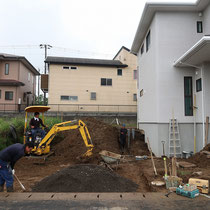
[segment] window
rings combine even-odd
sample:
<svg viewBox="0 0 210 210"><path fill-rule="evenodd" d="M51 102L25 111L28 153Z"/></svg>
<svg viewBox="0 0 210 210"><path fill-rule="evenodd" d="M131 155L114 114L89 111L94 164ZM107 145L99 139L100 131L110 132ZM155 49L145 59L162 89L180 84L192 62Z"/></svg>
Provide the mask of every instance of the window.
<svg viewBox="0 0 210 210"><path fill-rule="evenodd" d="M78 101L78 96L69 96L69 100L72 101Z"/></svg>
<svg viewBox="0 0 210 210"><path fill-rule="evenodd" d="M11 91L5 91L5 100L13 100L13 92Z"/></svg>
<svg viewBox="0 0 210 210"><path fill-rule="evenodd" d="M61 100L69 100L69 96L61 96Z"/></svg>
<svg viewBox="0 0 210 210"><path fill-rule="evenodd" d="M73 70L77 70L77 67L75 66L63 66L63 69L68 69L69 71L69 69Z"/></svg>
<svg viewBox="0 0 210 210"><path fill-rule="evenodd" d="M5 75L9 75L9 64L7 62L5 65Z"/></svg>
<svg viewBox="0 0 210 210"><path fill-rule="evenodd" d="M106 86L106 78L101 78L101 84L102 86Z"/></svg>
<svg viewBox="0 0 210 210"><path fill-rule="evenodd" d="M133 73L133 79L135 79L136 81L137 77L137 70L134 70Z"/></svg>
<svg viewBox="0 0 210 210"><path fill-rule="evenodd" d="M34 79L33 74L31 78L32 78L32 85L34 83Z"/></svg>
<svg viewBox="0 0 210 210"><path fill-rule="evenodd" d="M151 43L150 32L151 31L149 31L146 37L146 51L148 51Z"/></svg>
<svg viewBox="0 0 210 210"><path fill-rule="evenodd" d="M78 101L78 96L66 96L62 95L61 98L61 100L74 101Z"/></svg>
<svg viewBox="0 0 210 210"><path fill-rule="evenodd" d="M107 86L112 86L112 79L107 79Z"/></svg>
<svg viewBox="0 0 210 210"><path fill-rule="evenodd" d="M63 69L69 69L69 66L63 66Z"/></svg>
<svg viewBox="0 0 210 210"><path fill-rule="evenodd" d="M0 100L1 98L1 89L0 91Z"/></svg>
<svg viewBox="0 0 210 210"><path fill-rule="evenodd" d="M122 76L122 69L118 69L117 72L117 74L118 76Z"/></svg>
<svg viewBox="0 0 210 210"><path fill-rule="evenodd" d="M133 94L133 101L137 101L137 94Z"/></svg>
<svg viewBox="0 0 210 210"><path fill-rule="evenodd" d="M201 78L197 80L196 81L196 92L202 91L202 83Z"/></svg>
<svg viewBox="0 0 210 210"><path fill-rule="evenodd" d="M144 52L144 43L141 48L141 56Z"/></svg>
<svg viewBox="0 0 210 210"><path fill-rule="evenodd" d="M96 92L91 92L91 98L89 99L93 100L96 100Z"/></svg>
<svg viewBox="0 0 210 210"><path fill-rule="evenodd" d="M28 81L30 81L31 74L29 72L28 75Z"/></svg>
<svg viewBox="0 0 210 210"><path fill-rule="evenodd" d="M184 77L184 95L185 111L185 116L193 116L193 103L192 88L192 77Z"/></svg>
<svg viewBox="0 0 210 210"><path fill-rule="evenodd" d="M101 79L101 86L112 86L112 79L102 78Z"/></svg>
<svg viewBox="0 0 210 210"><path fill-rule="evenodd" d="M197 21L197 33L203 33L203 30L202 21Z"/></svg>

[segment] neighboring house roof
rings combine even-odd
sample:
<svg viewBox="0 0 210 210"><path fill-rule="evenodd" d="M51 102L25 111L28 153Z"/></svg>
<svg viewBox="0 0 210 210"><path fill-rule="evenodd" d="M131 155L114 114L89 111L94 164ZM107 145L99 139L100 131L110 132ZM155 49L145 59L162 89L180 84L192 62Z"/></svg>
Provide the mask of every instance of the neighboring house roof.
<svg viewBox="0 0 210 210"><path fill-rule="evenodd" d="M114 57L113 60L117 57L122 50L123 49L129 52L130 52L130 49L129 49L124 46L123 45Z"/></svg>
<svg viewBox="0 0 210 210"><path fill-rule="evenodd" d="M175 67L188 67L190 66L195 67L205 62L210 62L210 55L209 57L210 51L210 36L204 36L192 47L179 58L174 64Z"/></svg>
<svg viewBox="0 0 210 210"><path fill-rule="evenodd" d="M80 58L62 57L57 57L49 56L45 61L46 63L53 64L64 64L69 65L67 64L77 65L96 66L113 67L126 67L129 65L124 64L117 60L108 60L96 59Z"/></svg>
<svg viewBox="0 0 210 210"><path fill-rule="evenodd" d="M23 56L19 56L10 54L0 53L0 60L13 61L20 61L32 72L36 75L40 75L40 74L32 64Z"/></svg>
<svg viewBox="0 0 210 210"><path fill-rule="evenodd" d="M138 53L139 49L141 46L145 36L148 31L150 25L155 13L158 12L164 12L168 11L173 12L171 11L178 12L176 11L191 12L198 12L203 11L210 2L209 0L198 0L194 3L162 3L153 3L155 2L146 3L140 20L132 45L131 50L132 53Z"/></svg>
<svg viewBox="0 0 210 210"><path fill-rule="evenodd" d="M25 84L19 81L10 79L0 79L0 86L24 86Z"/></svg>

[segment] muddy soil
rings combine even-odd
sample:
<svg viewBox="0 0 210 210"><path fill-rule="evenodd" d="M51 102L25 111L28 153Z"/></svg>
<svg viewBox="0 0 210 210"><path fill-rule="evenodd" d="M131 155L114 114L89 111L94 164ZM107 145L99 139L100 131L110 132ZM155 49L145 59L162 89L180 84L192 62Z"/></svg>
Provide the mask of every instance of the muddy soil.
<svg viewBox="0 0 210 210"><path fill-rule="evenodd" d="M130 180L123 177L101 166L87 164L85 165L77 165L71 166L53 174L53 175L47 177L33 187L33 192L134 192L138 189L138 185Z"/></svg>
<svg viewBox="0 0 210 210"><path fill-rule="evenodd" d="M31 191L34 185L49 176L64 169L68 170L70 166L75 167L79 164L85 164L98 165L103 161L99 153L102 150L108 150L108 151L120 154L121 152L118 144L119 132L119 128L113 126L97 120L94 118L87 117L89 118L81 118L86 123L92 139L94 146L93 154L91 158L82 159L78 158L87 151L80 134L78 130L72 130L65 132L63 132L65 136L64 140L56 142L56 137L53 141L51 150L55 152L53 156L48 157L46 161L40 160L40 158L23 158L19 160L15 167L17 175L28 191ZM151 159L120 163L114 170L114 172L110 171L110 173L117 174L122 177L127 178L138 185L137 192L158 192L162 191L167 192L166 187L155 187L151 185L151 181L158 180L163 180L164 170L164 164L162 159L156 158L155 163L157 170L159 176L155 177ZM178 168L178 175L182 178L185 183L187 183L189 178L192 177L210 179L210 164L206 157L199 153L198 153L191 158L185 160L187 161L195 163L197 167L196 168L186 169ZM149 152L143 138L143 136L140 131L136 130L135 140L131 139L131 143L130 148L125 151L124 155L132 155L133 157L141 155L147 155L149 158ZM15 191L21 191L21 189L17 182L15 182ZM203 174L198 175L194 172L201 172ZM167 160L167 165L171 162L168 158ZM210 145L206 150L210 151ZM106 170L110 170L108 167Z"/></svg>

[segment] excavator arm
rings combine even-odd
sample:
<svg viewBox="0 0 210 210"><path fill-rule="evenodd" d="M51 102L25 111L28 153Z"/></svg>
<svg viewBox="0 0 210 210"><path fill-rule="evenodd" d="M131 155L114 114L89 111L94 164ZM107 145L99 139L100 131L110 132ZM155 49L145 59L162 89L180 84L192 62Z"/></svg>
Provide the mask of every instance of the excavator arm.
<svg viewBox="0 0 210 210"><path fill-rule="evenodd" d="M77 120L73 121L69 121L60 123L54 125L51 129L42 140L37 147L34 148L33 151L34 154L39 155L46 154L50 152L50 144L58 132L66 131L68 130L79 129L80 132L86 147L87 147L87 151L84 155L84 156L88 156L92 155L93 145L88 129L85 123L81 120Z"/></svg>

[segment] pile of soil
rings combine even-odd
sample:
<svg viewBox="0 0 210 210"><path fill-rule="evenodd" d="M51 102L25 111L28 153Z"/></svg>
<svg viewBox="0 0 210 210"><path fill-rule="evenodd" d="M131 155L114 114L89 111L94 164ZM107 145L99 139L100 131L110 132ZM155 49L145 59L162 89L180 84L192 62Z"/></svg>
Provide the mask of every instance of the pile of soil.
<svg viewBox="0 0 210 210"><path fill-rule="evenodd" d="M32 189L32 191L37 192L134 192L138 189L138 185L131 181L123 177L118 175L115 173L100 166L87 164L85 165L75 165L71 167L66 168L47 177L40 182L35 185Z"/></svg>
<svg viewBox="0 0 210 210"><path fill-rule="evenodd" d="M205 151L210 151L210 144L207 145L199 152L194 155L188 159L190 163L191 162L193 163L197 166L201 168L210 167L210 159L207 158L207 155L206 155L200 152Z"/></svg>
<svg viewBox="0 0 210 210"><path fill-rule="evenodd" d="M89 117L81 119L86 124L90 134L94 147L93 151L93 155L89 158L82 159L80 158L87 150L83 140L80 133L78 129L66 131L64 140L52 146L52 150L54 150L56 158L53 160L56 162L61 162L64 164L71 163L94 163L96 164L102 160L99 154L100 150L107 150L111 152L117 153L121 152L119 148L118 140L119 138L119 128L113 126L105 123L94 118ZM131 143L130 151L126 150L124 154L141 155L149 155L148 149L146 144L142 140L142 136L140 131L136 130L135 135L135 139Z"/></svg>

